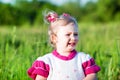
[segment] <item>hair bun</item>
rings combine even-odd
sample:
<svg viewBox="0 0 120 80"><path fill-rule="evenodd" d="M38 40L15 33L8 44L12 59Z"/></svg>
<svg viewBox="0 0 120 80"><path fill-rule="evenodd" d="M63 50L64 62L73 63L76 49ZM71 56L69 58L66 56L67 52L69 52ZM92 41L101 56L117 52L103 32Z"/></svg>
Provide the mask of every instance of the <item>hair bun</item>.
<svg viewBox="0 0 120 80"><path fill-rule="evenodd" d="M70 15L66 13L61 14L66 17L70 17Z"/></svg>
<svg viewBox="0 0 120 80"><path fill-rule="evenodd" d="M52 11L50 11L50 13L49 11L45 17L45 20L49 23L51 23L55 21L56 21L57 17L58 19L58 14L56 12Z"/></svg>

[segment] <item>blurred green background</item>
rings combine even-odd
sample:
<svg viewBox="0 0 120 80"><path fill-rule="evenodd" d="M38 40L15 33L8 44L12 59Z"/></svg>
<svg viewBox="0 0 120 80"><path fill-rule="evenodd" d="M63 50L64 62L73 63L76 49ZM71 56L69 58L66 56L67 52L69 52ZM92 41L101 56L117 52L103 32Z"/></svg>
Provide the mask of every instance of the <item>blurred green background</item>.
<svg viewBox="0 0 120 80"><path fill-rule="evenodd" d="M59 13L60 14L64 12L68 13L74 16L78 21L87 22L103 22L116 21L120 21L120 0L57 0L59 1L53 0L1 0L0 5L0 25L14 25L19 26L23 25L28 24L33 27L36 25L40 25L43 24L43 19L42 12L46 9L50 9L55 11ZM4 2L11 1L11 5L10 3L2 3L2 1ZM86 3L84 2L87 1ZM63 2L65 3L60 3Z"/></svg>
<svg viewBox="0 0 120 80"><path fill-rule="evenodd" d="M53 10L57 12L60 16L63 13L68 13L76 18L78 22L80 35L80 40L77 46L77 51L88 53L95 59L96 63L97 64L101 67L101 71L98 74L98 80L120 80L120 27L120 0L0 0L0 80L30 80L30 79L27 74L27 69L31 66L33 62L36 58L52 51L52 49L48 42L48 37L47 32L48 26L44 22L42 13L47 9Z"/></svg>

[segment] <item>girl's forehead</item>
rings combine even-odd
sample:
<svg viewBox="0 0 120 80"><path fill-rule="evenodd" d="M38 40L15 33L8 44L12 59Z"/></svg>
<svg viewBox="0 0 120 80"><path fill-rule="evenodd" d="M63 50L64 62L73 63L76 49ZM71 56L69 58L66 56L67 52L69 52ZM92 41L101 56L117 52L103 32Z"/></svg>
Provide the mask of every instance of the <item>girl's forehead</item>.
<svg viewBox="0 0 120 80"><path fill-rule="evenodd" d="M73 23L69 23L69 24L63 26L59 26L58 29L69 29L67 30L71 29L76 30L78 29L78 26L77 25Z"/></svg>
<svg viewBox="0 0 120 80"><path fill-rule="evenodd" d="M61 33L59 34L64 33L78 33L78 31L77 26L73 25L68 25L64 26L59 26L59 30L58 28L57 33Z"/></svg>

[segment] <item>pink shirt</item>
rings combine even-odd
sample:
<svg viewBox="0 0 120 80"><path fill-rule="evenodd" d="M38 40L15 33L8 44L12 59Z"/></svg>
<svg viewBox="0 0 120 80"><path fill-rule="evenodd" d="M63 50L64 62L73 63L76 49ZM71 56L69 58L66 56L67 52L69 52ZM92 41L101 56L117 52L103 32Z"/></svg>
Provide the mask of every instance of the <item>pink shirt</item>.
<svg viewBox="0 0 120 80"><path fill-rule="evenodd" d="M46 78L48 79L46 80L80 80L84 79L86 75L93 73L98 73L96 72L100 71L100 67L96 65L94 59L89 56L89 55L82 52L78 52L78 54L74 49L70 54L70 55L66 57L66 56L59 55L59 54L55 49L53 52L45 55L46 56L40 57L33 63L32 67L28 69L28 75L34 80L36 76L36 75L40 75Z"/></svg>

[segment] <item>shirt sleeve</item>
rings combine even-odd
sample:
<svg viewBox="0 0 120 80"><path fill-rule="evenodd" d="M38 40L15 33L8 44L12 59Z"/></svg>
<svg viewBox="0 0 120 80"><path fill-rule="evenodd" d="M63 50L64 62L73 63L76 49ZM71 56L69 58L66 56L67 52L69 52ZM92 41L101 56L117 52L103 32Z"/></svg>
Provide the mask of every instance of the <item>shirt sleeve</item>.
<svg viewBox="0 0 120 80"><path fill-rule="evenodd" d="M97 65L96 64L93 58L92 58L88 55L85 57L86 59L87 60L83 62L82 65L85 75L85 76L92 73L96 73L100 71L100 67Z"/></svg>
<svg viewBox="0 0 120 80"><path fill-rule="evenodd" d="M29 68L27 72L30 77L34 80L35 80L36 76L36 75L40 75L46 78L48 77L49 73L49 65L42 61L40 61L36 60L33 64L31 68Z"/></svg>

